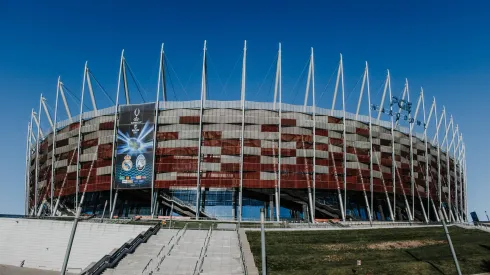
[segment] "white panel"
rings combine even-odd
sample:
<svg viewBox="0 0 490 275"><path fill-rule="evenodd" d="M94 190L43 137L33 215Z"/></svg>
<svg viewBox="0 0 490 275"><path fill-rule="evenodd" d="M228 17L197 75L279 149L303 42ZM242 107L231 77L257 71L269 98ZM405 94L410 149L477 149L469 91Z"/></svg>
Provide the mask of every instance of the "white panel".
<svg viewBox="0 0 490 275"><path fill-rule="evenodd" d="M284 164L297 164L297 158L295 157L284 157L282 158L281 159L281 163ZM278 162L276 158L276 163ZM300 164L299 162L298 164Z"/></svg>
<svg viewBox="0 0 490 275"><path fill-rule="evenodd" d="M221 171L221 163L217 163L201 162L201 167L202 171L213 171L217 172Z"/></svg>
<svg viewBox="0 0 490 275"><path fill-rule="evenodd" d="M321 174L328 174L329 168L328 166L315 165L315 169L316 173Z"/></svg>
<svg viewBox="0 0 490 275"><path fill-rule="evenodd" d="M302 120L311 120L312 118L312 116L308 114L299 113L291 112L283 112L281 115L282 118L291 119L296 119L297 121Z"/></svg>
<svg viewBox="0 0 490 275"><path fill-rule="evenodd" d="M197 131L179 131L178 134L178 139L198 139L199 137L199 130L195 130Z"/></svg>
<svg viewBox="0 0 490 275"><path fill-rule="evenodd" d="M241 158L242 157L238 156L222 155L221 158L221 163L240 163L241 159Z"/></svg>
<svg viewBox="0 0 490 275"><path fill-rule="evenodd" d="M260 179L263 180L275 180L277 177L275 173L264 172L260 172Z"/></svg>
<svg viewBox="0 0 490 275"><path fill-rule="evenodd" d="M91 153L87 154L84 154L80 155L80 162L85 162L92 161L97 159L97 155L96 154L92 154Z"/></svg>
<svg viewBox="0 0 490 275"><path fill-rule="evenodd" d="M253 147L249 147L245 146L244 149L244 154L247 155L261 155L261 148Z"/></svg>
<svg viewBox="0 0 490 275"><path fill-rule="evenodd" d="M180 117L174 116L159 116L158 119L158 124L179 124L180 120Z"/></svg>
<svg viewBox="0 0 490 275"><path fill-rule="evenodd" d="M276 148L277 151L278 148L278 141L270 140L260 140L261 144L261 148Z"/></svg>
<svg viewBox="0 0 490 275"><path fill-rule="evenodd" d="M241 137L241 130L239 131L236 130L232 131L226 131L222 132L222 139L237 139ZM244 132L245 139L246 138L251 138L250 135L251 132L247 132ZM247 134L247 133L248 133L248 137Z"/></svg>
<svg viewBox="0 0 490 275"><path fill-rule="evenodd" d="M203 155L210 154L217 155L221 155L221 147L207 146L202 146L201 149L201 154ZM203 163L202 161L201 163Z"/></svg>
<svg viewBox="0 0 490 275"><path fill-rule="evenodd" d="M168 173L160 173L156 174L156 180L177 180L177 172L172 172Z"/></svg>
<svg viewBox="0 0 490 275"><path fill-rule="evenodd" d="M329 138L324 136L320 136L316 135L315 137L315 141L316 143L327 144L329 143Z"/></svg>
<svg viewBox="0 0 490 275"><path fill-rule="evenodd" d="M107 167L101 167L97 168L96 174L99 175L106 175L111 174L112 170L110 166L105 166Z"/></svg>

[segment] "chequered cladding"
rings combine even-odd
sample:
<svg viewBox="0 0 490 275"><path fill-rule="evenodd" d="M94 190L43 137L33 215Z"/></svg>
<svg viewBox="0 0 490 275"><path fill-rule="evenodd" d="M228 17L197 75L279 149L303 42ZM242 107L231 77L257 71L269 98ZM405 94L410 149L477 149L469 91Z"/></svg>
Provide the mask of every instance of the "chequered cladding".
<svg viewBox="0 0 490 275"><path fill-rule="evenodd" d="M247 109L244 116L245 126L244 131L243 188L272 188L276 185L279 171L281 175L280 188L306 188L313 185L313 174L316 178L315 189L343 189L344 154L342 142L346 142L347 190L370 190L370 155L369 128L367 123L350 119L346 119L346 134L343 138L343 119L323 114L315 114L316 127L314 127L312 114L288 111L282 111L280 120L278 111L263 109ZM195 187L197 180L200 119L200 109L174 108L159 110L155 167L155 188L184 187ZM201 187L237 188L240 182L241 156L242 110L227 108L208 108L203 111L201 155ZM111 185L111 167L114 115L102 115L85 120L81 129L80 174L82 190L87 182L87 192L109 190ZM74 122L59 130L56 135L54 196L75 194L78 133L80 123ZM390 128L372 124L373 156L373 188L375 192L393 192L392 169L392 140ZM394 146L396 167L396 192L401 193L402 186L407 195L411 195L410 158L410 140L408 135L396 129L394 133L395 142ZM49 135L40 145L38 194L40 200L50 197L51 165L53 134ZM426 165L425 142L413 135L413 162L416 187L421 197L427 197L425 174ZM438 183L437 158L437 148L429 142L429 195L436 200ZM445 202L448 194L446 152L441 151L441 180ZM455 182L457 179L459 194L462 178L455 176L453 159L451 155L449 162L451 189L455 191ZM34 153L31 158L30 195L34 195L35 169L36 162ZM88 182L89 171L93 159L95 163ZM450 194L454 201L454 191Z"/></svg>

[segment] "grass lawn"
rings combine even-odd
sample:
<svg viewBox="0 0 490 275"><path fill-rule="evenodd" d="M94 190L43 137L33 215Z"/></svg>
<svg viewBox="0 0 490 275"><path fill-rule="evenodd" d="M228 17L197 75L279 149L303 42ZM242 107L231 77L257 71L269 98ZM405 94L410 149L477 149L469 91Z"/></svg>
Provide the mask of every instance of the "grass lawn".
<svg viewBox="0 0 490 275"><path fill-rule="evenodd" d="M306 231L298 231L266 232L267 269L269 275L283 275L290 274L301 275L330 274L457 274L443 227L430 227L428 228L409 228L364 230ZM463 274L470 274L490 272L490 234L479 230L468 230L453 226L449 228L450 233ZM260 231L248 231L247 235L257 267L261 269ZM357 259L362 261L361 267L357 267Z"/></svg>

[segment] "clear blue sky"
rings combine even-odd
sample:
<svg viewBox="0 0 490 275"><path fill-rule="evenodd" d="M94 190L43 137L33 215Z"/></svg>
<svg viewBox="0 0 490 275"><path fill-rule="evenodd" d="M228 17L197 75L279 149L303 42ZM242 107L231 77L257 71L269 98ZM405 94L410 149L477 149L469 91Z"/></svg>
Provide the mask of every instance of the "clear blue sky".
<svg viewBox="0 0 490 275"><path fill-rule="evenodd" d="M90 69L114 98L120 53L124 47L127 60L146 92L145 99L152 102L156 89L159 46L164 41L167 55L173 69L171 73L174 89L169 88L169 99L199 99L201 53L203 40L208 39L210 99L239 99L240 59L244 39L248 40L247 100L272 101L270 89L271 74L266 78L267 71L276 55L278 41L283 43L283 80L284 102L301 104L305 80L300 76L308 58L310 46L315 48L317 91L319 97L338 62L339 52L344 56L346 92L350 94L363 70L364 61L369 61L374 102L379 100L378 88L384 80L386 69L391 69L394 93L402 91L404 78L408 78L413 97L424 87L428 102L433 95L438 99L439 111L443 104L454 117L464 135L467 150L469 185L469 209L477 211L482 219L486 210L490 210L488 176L490 147L488 141L490 130L485 111L489 102L490 66L489 36L490 24L490 2L417 1L316 1L302 4L298 1L207 1L146 1L140 4L131 1L0 1L0 88L2 99L0 115L3 119L0 166L0 213L22 213L23 205L26 129L31 108L37 108L40 93L44 93L53 108L57 77L61 75L63 82L75 93L80 94L84 61L88 60ZM328 108L332 99L331 84L317 105ZM110 105L99 89L97 97L101 107ZM355 110L357 92L347 101L348 109ZM72 113L78 113L75 102L71 102ZM140 96L133 93L135 100Z"/></svg>

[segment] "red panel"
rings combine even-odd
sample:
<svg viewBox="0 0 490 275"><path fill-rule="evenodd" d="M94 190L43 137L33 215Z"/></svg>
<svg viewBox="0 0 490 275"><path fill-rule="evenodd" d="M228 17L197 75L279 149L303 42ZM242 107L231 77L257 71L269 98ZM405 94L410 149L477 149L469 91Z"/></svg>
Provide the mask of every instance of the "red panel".
<svg viewBox="0 0 490 275"><path fill-rule="evenodd" d="M76 123L72 123L69 127L70 131L76 129L80 128L79 127L79 122L74 122Z"/></svg>
<svg viewBox="0 0 490 275"><path fill-rule="evenodd" d="M203 131L203 138L208 139L221 139L222 134L221 131Z"/></svg>
<svg viewBox="0 0 490 275"><path fill-rule="evenodd" d="M311 135L305 135L287 134L283 134L285 133L281 134L281 140L284 141L294 141L299 142L297 141L304 142L313 142L313 139Z"/></svg>
<svg viewBox="0 0 490 275"><path fill-rule="evenodd" d="M273 148L261 148L261 155L266 156L274 156L278 155L278 150L277 150ZM296 149L283 149L285 148L281 149L281 156L284 157L292 157L296 156Z"/></svg>
<svg viewBox="0 0 490 275"><path fill-rule="evenodd" d="M328 151L329 145L327 144L322 144L317 143L315 146L315 149L321 151Z"/></svg>
<svg viewBox="0 0 490 275"><path fill-rule="evenodd" d="M245 155L244 158L244 163L259 163L261 162L261 158L260 156L250 155Z"/></svg>
<svg viewBox="0 0 490 275"><path fill-rule="evenodd" d="M343 145L343 140L339 138L329 138L329 140L330 144L339 146L342 145Z"/></svg>
<svg viewBox="0 0 490 275"><path fill-rule="evenodd" d="M174 140L178 139L179 137L178 132L158 132L157 135L157 141Z"/></svg>
<svg viewBox="0 0 490 275"><path fill-rule="evenodd" d="M197 155L198 153L198 148L196 147L180 147L178 148L157 148L156 153L158 155L183 155L181 156L188 155Z"/></svg>
<svg viewBox="0 0 490 275"><path fill-rule="evenodd" d="M311 157L297 157L296 159L296 163L299 164L303 165L306 164L313 164L313 158ZM317 165L318 163L318 158L317 160Z"/></svg>
<svg viewBox="0 0 490 275"><path fill-rule="evenodd" d="M182 124L199 124L200 120L200 117L198 116L181 116L179 119L179 123Z"/></svg>
<svg viewBox="0 0 490 275"><path fill-rule="evenodd" d="M222 147L221 152L222 155L240 155L241 153L239 145L234 147Z"/></svg>
<svg viewBox="0 0 490 275"><path fill-rule="evenodd" d="M99 130L113 130L114 128L114 122L103 122L105 123L100 123L99 126Z"/></svg>
<svg viewBox="0 0 490 275"><path fill-rule="evenodd" d="M257 139L244 139L244 146L251 147L261 147L261 140Z"/></svg>
<svg viewBox="0 0 490 275"><path fill-rule="evenodd" d="M324 129L315 129L315 134L319 136L323 136L328 137L328 130Z"/></svg>
<svg viewBox="0 0 490 275"><path fill-rule="evenodd" d="M308 142L298 141L296 141L296 149L313 149L313 144ZM318 143L317 146L319 145ZM327 147L328 149L328 146Z"/></svg>
<svg viewBox="0 0 490 275"><path fill-rule="evenodd" d="M85 140L81 142L81 147L83 148L87 148L95 146L98 144L98 140L96 137L95 139Z"/></svg>
<svg viewBox="0 0 490 275"><path fill-rule="evenodd" d="M284 126L296 126L296 119L290 119L282 118L281 121L281 125Z"/></svg>
<svg viewBox="0 0 490 275"><path fill-rule="evenodd" d="M173 172L193 172L197 171L197 165L198 167L197 160L196 162L190 163L159 163L155 164L155 167L156 173Z"/></svg>
<svg viewBox="0 0 490 275"><path fill-rule="evenodd" d="M205 155L207 156L203 156L202 160L203 162L212 163L220 163L221 161L221 155Z"/></svg>
<svg viewBox="0 0 490 275"><path fill-rule="evenodd" d="M369 136L369 129L360 128L356 128L356 134L362 135L365 136Z"/></svg>
<svg viewBox="0 0 490 275"><path fill-rule="evenodd" d="M240 171L240 164L238 163L222 163L221 166L222 171Z"/></svg>
<svg viewBox="0 0 490 275"><path fill-rule="evenodd" d="M261 132L278 132L279 130L279 126L277 125L261 125Z"/></svg>

